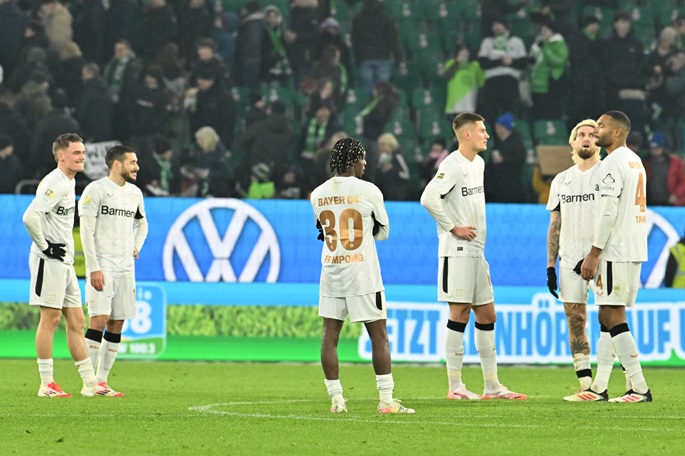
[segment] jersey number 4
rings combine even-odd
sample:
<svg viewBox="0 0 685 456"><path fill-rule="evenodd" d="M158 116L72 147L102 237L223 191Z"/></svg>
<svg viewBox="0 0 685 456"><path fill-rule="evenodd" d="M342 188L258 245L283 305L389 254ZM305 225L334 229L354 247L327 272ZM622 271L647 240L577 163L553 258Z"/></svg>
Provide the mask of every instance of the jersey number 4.
<svg viewBox="0 0 685 456"><path fill-rule="evenodd" d="M335 251L339 240L342 247L346 250L356 250L362 245L363 233L362 216L356 209L346 209L340 214L338 226L336 228L336 217L333 211L327 210L321 212L320 219L325 235L325 241L327 246L330 251Z"/></svg>

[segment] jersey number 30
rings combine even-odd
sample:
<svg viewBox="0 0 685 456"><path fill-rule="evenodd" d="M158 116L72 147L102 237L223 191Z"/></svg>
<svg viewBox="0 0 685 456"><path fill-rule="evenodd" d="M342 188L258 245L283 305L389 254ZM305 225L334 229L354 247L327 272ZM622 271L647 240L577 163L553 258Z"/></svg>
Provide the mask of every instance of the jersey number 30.
<svg viewBox="0 0 685 456"><path fill-rule="evenodd" d="M327 210L320 213L320 221L324 229L326 245L330 251L335 251L339 239L342 247L346 250L357 250L362 244L363 233L362 216L356 209L346 209L340 214L338 227L336 229L336 217L333 211Z"/></svg>

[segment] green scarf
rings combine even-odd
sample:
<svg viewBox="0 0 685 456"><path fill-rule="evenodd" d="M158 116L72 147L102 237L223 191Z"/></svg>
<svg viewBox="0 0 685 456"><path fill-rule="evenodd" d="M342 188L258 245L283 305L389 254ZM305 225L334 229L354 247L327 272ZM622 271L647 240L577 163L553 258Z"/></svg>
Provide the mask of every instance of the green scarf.
<svg viewBox="0 0 685 456"><path fill-rule="evenodd" d="M340 82L339 93L344 94L347 92L349 80L348 79L348 74L346 68L342 63L338 63L338 67L340 71Z"/></svg>
<svg viewBox="0 0 685 456"><path fill-rule="evenodd" d="M506 51L507 49L507 44L510 36L509 32L506 32L506 33L500 36L498 36L494 37L493 42L493 47L495 50L499 50Z"/></svg>
<svg viewBox="0 0 685 456"><path fill-rule="evenodd" d="M366 116L370 113L375 109L379 102L379 97L375 97L371 102L360 111L359 116L364 117Z"/></svg>
<svg viewBox="0 0 685 456"><path fill-rule="evenodd" d="M160 188L166 191L169 191L169 184L173 176L173 172L171 168L171 163L168 161L163 159L155 152L153 152L153 157L156 162L160 167Z"/></svg>
<svg viewBox="0 0 685 456"><path fill-rule="evenodd" d="M275 67L270 69L270 73L280 75L287 74L287 69L289 64L287 54L284 46L281 40L280 35L277 30L270 27L268 27L267 30L275 51L281 58L278 62Z"/></svg>
<svg viewBox="0 0 685 456"><path fill-rule="evenodd" d="M305 148L305 152L313 152L324 142L328 121L321 124L317 124L316 118L312 118L308 125Z"/></svg>

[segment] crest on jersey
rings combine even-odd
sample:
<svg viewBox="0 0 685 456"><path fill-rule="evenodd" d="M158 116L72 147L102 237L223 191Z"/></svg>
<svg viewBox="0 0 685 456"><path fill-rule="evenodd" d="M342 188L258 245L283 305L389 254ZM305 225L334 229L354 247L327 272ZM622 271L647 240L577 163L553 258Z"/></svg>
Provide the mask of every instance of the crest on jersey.
<svg viewBox="0 0 685 456"><path fill-rule="evenodd" d="M45 193L45 195L49 198L53 198L54 196L54 191L47 189Z"/></svg>
<svg viewBox="0 0 685 456"><path fill-rule="evenodd" d="M438 179L443 179L445 174L443 173L438 174L435 178Z"/></svg>
<svg viewBox="0 0 685 456"><path fill-rule="evenodd" d="M610 175L612 174L607 174L602 180L603 183L607 185L609 185L615 183L615 179Z"/></svg>
<svg viewBox="0 0 685 456"><path fill-rule="evenodd" d="M83 199L83 203L85 204L89 204L91 201L91 197L88 195L86 195Z"/></svg>

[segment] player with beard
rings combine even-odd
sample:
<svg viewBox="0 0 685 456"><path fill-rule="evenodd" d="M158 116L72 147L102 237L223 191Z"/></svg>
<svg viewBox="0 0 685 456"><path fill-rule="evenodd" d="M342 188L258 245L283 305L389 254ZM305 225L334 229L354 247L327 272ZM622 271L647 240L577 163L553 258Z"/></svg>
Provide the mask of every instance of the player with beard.
<svg viewBox="0 0 685 456"><path fill-rule="evenodd" d="M134 262L137 258L148 233L142 191L132 183L136 181L139 168L135 150L118 144L108 150L105 159L110 175L88 184L79 202L81 237L86 263L86 298L90 322L85 336L91 361L96 368L98 395L120 397L124 394L107 386L108 376L118 353L124 321L136 316L136 290Z"/></svg>
<svg viewBox="0 0 685 456"><path fill-rule="evenodd" d="M551 293L563 302L569 330L569 342L576 374L580 384L579 393L563 398L568 401L604 401L609 398L605 388L598 392L592 390L592 374L590 364L590 346L586 331L586 306L591 283L579 275L581 261L591 249L599 199L599 180L600 148L595 143L594 133L597 123L592 119L580 121L572 130L569 140L575 165L557 175L552 182L547 208L550 212L550 222L547 240L548 261L547 266L547 284ZM598 372L612 371L613 359L609 331L602 327L598 351ZM557 283L556 264L559 258L559 295L557 295Z"/></svg>
<svg viewBox="0 0 685 456"><path fill-rule="evenodd" d="M608 111L598 119L595 133L597 145L604 148L608 155L601 163L599 172L600 182L600 202L591 250L581 265L581 274L585 280L594 279L595 302L599 307L599 323L609 329L613 350L629 378L631 386L626 393L608 402L652 402L652 395L644 377L639 360L637 346L626 320L626 307L633 307L640 284L641 264L647 260L647 241L648 233L646 195L646 174L640 157L626 146L626 139L630 132L631 122L622 111ZM595 388L593 384L594 391L602 391L602 386Z"/></svg>

